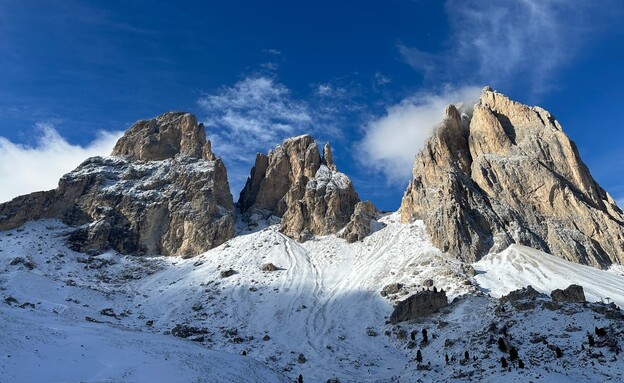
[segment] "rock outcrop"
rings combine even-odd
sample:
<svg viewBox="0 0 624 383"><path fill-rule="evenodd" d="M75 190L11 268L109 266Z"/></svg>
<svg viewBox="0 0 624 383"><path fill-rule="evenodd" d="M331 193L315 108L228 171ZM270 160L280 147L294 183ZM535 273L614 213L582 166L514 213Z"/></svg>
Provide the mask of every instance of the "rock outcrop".
<svg viewBox="0 0 624 383"><path fill-rule="evenodd" d="M486 87L474 109L472 117L464 116L452 105L446 108L443 121L416 158L411 181L404 195L401 207L401 218L405 223L422 218L435 245L444 251L460 259L470 262L477 260L487 253L500 251L515 243L530 246L575 262L600 267L624 261L624 215L612 199L595 181L582 161L575 145L565 134L556 119L542 108L522 105Z"/></svg>
<svg viewBox="0 0 624 383"><path fill-rule="evenodd" d="M519 311L525 311L530 309L534 309L540 301L544 301L547 297L546 295L541 293L536 290L530 285L510 292L507 295L503 296L499 299L499 303L501 306L507 304L505 303L510 303L512 307Z"/></svg>
<svg viewBox="0 0 624 383"><path fill-rule="evenodd" d="M371 226L377 217L378 212L374 205L369 201L365 201L363 202L358 202L355 206L355 208L349 222L341 233L341 237L350 243L363 240L366 237L371 233L373 229Z"/></svg>
<svg viewBox="0 0 624 383"><path fill-rule="evenodd" d="M403 301L399 302L395 307L390 317L390 323L395 324L404 321L426 317L436 312L448 304L448 300L445 291L437 291L425 290L412 295Z"/></svg>
<svg viewBox="0 0 624 383"><path fill-rule="evenodd" d="M14 228L30 220L46 218L56 218L79 228L69 236L72 247L77 250L98 252L110 248L126 254L156 254L189 256L198 254L224 242L232 237L235 218L233 201L229 188L225 166L212 152L202 124L198 124L194 116L187 113L170 112L150 120L137 122L118 142L111 157L93 157L82 163L78 168L62 177L57 189L19 197L0 206L0 230Z"/></svg>
<svg viewBox="0 0 624 383"><path fill-rule="evenodd" d="M309 134L288 139L267 154L257 154L255 165L240 196L238 204L242 212L247 218L255 214L264 217L272 215L282 218L281 229L284 234L303 242L312 235L322 235L335 233L347 225L359 199L350 179L345 175L337 171L329 145L325 145L322 158L316 142Z"/></svg>
<svg viewBox="0 0 624 383"><path fill-rule="evenodd" d="M560 289L553 290L551 293L551 297L553 301L560 302L577 303L581 303L586 301L584 293L583 286L573 284L562 290Z"/></svg>

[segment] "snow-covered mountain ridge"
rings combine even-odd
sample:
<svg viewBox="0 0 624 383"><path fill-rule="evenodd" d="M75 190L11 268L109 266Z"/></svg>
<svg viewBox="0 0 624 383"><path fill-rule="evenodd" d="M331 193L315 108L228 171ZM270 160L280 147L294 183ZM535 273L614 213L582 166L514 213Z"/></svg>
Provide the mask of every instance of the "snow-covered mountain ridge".
<svg viewBox="0 0 624 383"><path fill-rule="evenodd" d="M297 379L312 382L544 381L622 381L624 320L619 308L624 302L624 213L593 179L574 146L554 117L541 108L522 105L486 86L472 115L461 114L455 106L447 106L442 122L416 158L412 178L398 212L382 215L370 201L361 201L349 177L337 169L329 143L321 147L311 135L296 136L258 156L236 204L233 199L224 162L214 154L202 124L190 113L172 112L134 124L118 142L110 157L93 157L60 179L58 189L22 196L0 205L0 359L0 382L73 381L287 382Z"/></svg>

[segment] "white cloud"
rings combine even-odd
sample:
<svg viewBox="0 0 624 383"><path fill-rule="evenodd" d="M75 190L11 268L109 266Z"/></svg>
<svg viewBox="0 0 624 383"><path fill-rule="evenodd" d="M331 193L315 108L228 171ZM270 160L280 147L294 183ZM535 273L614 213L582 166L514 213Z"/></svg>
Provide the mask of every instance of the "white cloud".
<svg viewBox="0 0 624 383"><path fill-rule="evenodd" d="M57 186L59 178L64 174L72 170L88 157L100 155L109 155L117 139L121 136L122 132L100 132L94 141L85 146L73 145L69 143L49 124L40 123L35 126L36 137L34 145L28 146L14 143L3 137L0 137L0 196L0 202L7 201L17 196L36 191L53 189Z"/></svg>
<svg viewBox="0 0 624 383"><path fill-rule="evenodd" d="M358 160L364 165L383 173L391 183L404 183L411 178L411 171L415 156L422 148L428 138L441 121L445 107L449 104L463 105L470 110L479 97L481 88L469 86L457 89L448 88L439 94L422 93L387 108L386 115L371 121L365 126L364 138L357 144L359 155Z"/></svg>
<svg viewBox="0 0 624 383"><path fill-rule="evenodd" d="M448 0L445 5L451 32L447 50L442 52L426 52L413 47L399 46L399 51L406 62L429 78L455 82L465 80L501 87L509 87L510 82L523 78L535 93L543 92L552 85L551 75L572 58L589 38L611 19L609 14L613 0L599 2L558 0L503 0L492 2L477 0Z"/></svg>
<svg viewBox="0 0 624 383"><path fill-rule="evenodd" d="M314 133L315 123L309 105L305 102L294 98L287 87L266 76L257 76L246 78L229 87L223 87L214 93L205 95L197 101L207 116L204 121L208 138L212 141L215 152L223 157L228 169L228 176L235 200L243 186L257 152L266 153L268 149L280 143L286 138L305 133Z"/></svg>

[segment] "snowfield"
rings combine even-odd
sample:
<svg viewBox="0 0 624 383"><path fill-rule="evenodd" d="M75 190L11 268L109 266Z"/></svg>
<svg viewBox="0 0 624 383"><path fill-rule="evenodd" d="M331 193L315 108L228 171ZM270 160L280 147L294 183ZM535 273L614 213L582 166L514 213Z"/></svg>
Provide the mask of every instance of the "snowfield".
<svg viewBox="0 0 624 383"><path fill-rule="evenodd" d="M240 224L238 237L193 259L121 256L111 252L91 257L67 249L64 235L71 229L54 220L31 222L16 230L0 232L0 341L0 382L58 381L173 382L271 382L294 381L300 373L306 382L324 382L335 376L344 382L491 381L621 381L623 370L621 358L612 363L606 347L601 357L581 354L577 350L593 327L609 327L610 334L622 331L622 323L604 303L567 305L552 310L541 304L529 311L501 310L495 298L529 284L542 293L574 283L583 285L588 301L609 300L619 305L624 303L624 277L616 271L604 271L578 265L528 248L513 246L501 253L489 255L471 267L448 257L430 244L422 222L402 225L396 212L381 219L377 231L363 241L351 244L330 234L301 244L279 233L279 225L260 225L251 231ZM430 279L437 289L444 289L452 304L430 318L390 326L388 319L395 303L420 290ZM500 336L493 327L511 332L527 368L500 369L501 352L491 342ZM556 358L548 346L530 341L541 333L565 352L563 358ZM382 298L380 291L392 282L404 285L397 293ZM279 270L263 272L259 266L271 262ZM422 328L429 329L429 342L422 343ZM424 356L422 365L414 361L419 348ZM470 361L462 361L467 350L472 354ZM453 360L446 364L446 353Z"/></svg>
<svg viewBox="0 0 624 383"><path fill-rule="evenodd" d="M552 290L566 287L572 283L582 285L587 300L591 302L602 301L616 303L619 307L624 307L624 275L617 266L608 271L601 270L586 266L573 263L546 253L525 246L513 245L501 253L488 255L475 264L474 267L478 274L475 278L479 285L488 291L493 297L499 297L507 294L511 291L529 285L533 286L536 290L549 294Z"/></svg>

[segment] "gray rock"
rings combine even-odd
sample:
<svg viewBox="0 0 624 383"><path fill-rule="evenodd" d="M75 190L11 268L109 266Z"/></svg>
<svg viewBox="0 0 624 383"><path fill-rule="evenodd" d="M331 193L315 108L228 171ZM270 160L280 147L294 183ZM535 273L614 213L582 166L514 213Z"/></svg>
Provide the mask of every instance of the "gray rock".
<svg viewBox="0 0 624 383"><path fill-rule="evenodd" d="M234 270L232 269L228 269L226 270L222 270L220 273L220 277L222 278L226 278L234 275L238 273Z"/></svg>
<svg viewBox="0 0 624 383"><path fill-rule="evenodd" d="M347 224L359 199L349 178L336 170L329 145L325 145L324 150L325 158L321 158L317 143L309 134L285 140L282 145L278 146L267 155L261 154L257 155L255 164L244 188L241 192L238 204L245 217L256 215L266 217L273 215L282 218L281 231L287 235L302 242L314 235L324 235L338 232Z"/></svg>
<svg viewBox="0 0 624 383"><path fill-rule="evenodd" d="M551 297L553 301L560 302L577 303L581 303L586 301L584 293L583 286L573 284L562 290L560 289L553 290L551 293Z"/></svg>
<svg viewBox="0 0 624 383"><path fill-rule="evenodd" d="M234 235L234 207L223 162L212 154L209 141L205 138L203 126L197 124L194 116L184 113L168 113L151 120L138 122L119 140L113 152L113 157L93 157L82 163L78 168L62 177L57 189L19 197L0 206L0 231L17 227L30 220L56 218L79 228L69 236L71 247L76 251L97 253L109 248L125 254L153 254L193 256L224 243Z"/></svg>
<svg viewBox="0 0 624 383"><path fill-rule="evenodd" d="M522 311L533 309L536 307L538 300L544 300L547 296L537 291L530 285L519 289L515 290L504 296L499 299L499 303L503 305L508 302L517 310Z"/></svg>
<svg viewBox="0 0 624 383"><path fill-rule="evenodd" d="M195 116L189 113L179 112L168 112L153 119L140 121L133 125L116 144L111 155L125 158L131 161L157 161L177 157L185 157L212 161L216 159L210 148L210 141L207 141L203 124L198 124Z"/></svg>
<svg viewBox="0 0 624 383"><path fill-rule="evenodd" d="M260 266L260 270L266 272L271 272L279 270L279 268L273 264L271 263L265 263Z"/></svg>
<svg viewBox="0 0 624 383"><path fill-rule="evenodd" d="M611 197L598 185L581 159L575 144L566 136L556 119L542 108L522 105L486 87L475 107L472 117L462 116L454 106L447 107L442 123L417 156L413 170L413 177L402 200L401 217L405 223L422 218L435 245L442 250L464 261L472 262L491 252L498 252L513 244L527 245L578 263L601 267L624 262L624 215Z"/></svg>
<svg viewBox="0 0 624 383"><path fill-rule="evenodd" d="M365 201L363 202L358 202L355 206L354 211L350 218L350 220L341 234L342 238L346 239L347 242L351 243L362 240L366 237L371 234L372 230L371 226L373 222L377 218L378 212L374 205L369 201Z"/></svg>
<svg viewBox="0 0 624 383"><path fill-rule="evenodd" d="M448 300L445 292L443 291L436 292L432 291L423 291L412 295L403 301L399 302L395 307L390 317L390 323L395 324L404 321L426 317L436 312L448 304Z"/></svg>
<svg viewBox="0 0 624 383"><path fill-rule="evenodd" d="M380 293L381 297L385 297L389 295L396 294L403 288L403 284L399 283L393 283L383 287Z"/></svg>

